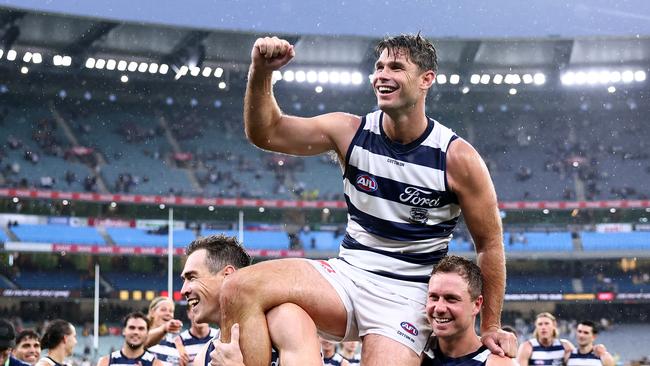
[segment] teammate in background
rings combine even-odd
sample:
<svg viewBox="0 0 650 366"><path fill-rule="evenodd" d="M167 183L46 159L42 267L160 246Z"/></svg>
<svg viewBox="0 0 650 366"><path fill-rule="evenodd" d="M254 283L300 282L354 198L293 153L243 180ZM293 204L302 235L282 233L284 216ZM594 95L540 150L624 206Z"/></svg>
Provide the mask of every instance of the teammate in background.
<svg viewBox="0 0 650 366"><path fill-rule="evenodd" d="M360 354L356 351L358 350L359 342L353 341L343 342L342 341L339 353L349 362L350 366L360 366Z"/></svg>
<svg viewBox="0 0 650 366"><path fill-rule="evenodd" d="M456 256L448 256L440 261L434 269L429 283L426 313L435 335L431 337L427 354L422 362L422 366L515 366L515 361L511 358L493 355L486 346L482 344L475 330L476 317L479 313L484 299L482 295L483 284L479 267L469 260Z"/></svg>
<svg viewBox="0 0 650 366"><path fill-rule="evenodd" d="M151 324L151 328L168 330L157 344L148 347L148 351L154 354L157 359L161 361L163 366L187 366L189 359L186 353L179 351L176 346L175 340L180 332L180 327L173 326L178 324L173 320L175 306L173 301L167 297L160 296L153 299L150 304L147 316ZM150 331L146 343L149 344L154 338Z"/></svg>
<svg viewBox="0 0 650 366"><path fill-rule="evenodd" d="M593 321L585 320L578 323L576 331L576 340L578 347L571 352L565 359L566 366L615 366L615 361L604 345L600 344L594 345L594 340L597 338L598 330L597 326Z"/></svg>
<svg viewBox="0 0 650 366"><path fill-rule="evenodd" d="M517 360L520 366L536 365L553 366L558 366L563 364L565 360L574 348L570 341L559 338L556 319L553 315L547 312L542 312L536 316L534 337L521 344L518 351Z"/></svg>
<svg viewBox="0 0 650 366"><path fill-rule="evenodd" d="M32 365L36 364L40 357L41 347L38 334L33 329L26 329L20 332L19 332L16 338L16 345L12 352L14 357L28 364Z"/></svg>
<svg viewBox="0 0 650 366"><path fill-rule="evenodd" d="M336 345L333 343L324 339L321 339L321 349L323 360L323 366L350 366L350 363L340 354L336 352Z"/></svg>
<svg viewBox="0 0 650 366"><path fill-rule="evenodd" d="M199 323L195 321L194 313L189 305L187 308L187 316L190 321L190 328L180 333L180 337L182 341L182 345L188 356L189 362L189 366L194 366L193 362L195 357L204 346L204 345L208 343L218 334L218 330L210 327L208 323ZM204 365L196 365L200 366Z"/></svg>
<svg viewBox="0 0 650 366"><path fill-rule="evenodd" d="M16 358L12 354L12 350L15 345L15 341L16 335L14 326L8 321L4 319L0 319L0 365L7 366L28 366L30 365Z"/></svg>
<svg viewBox="0 0 650 366"><path fill-rule="evenodd" d="M97 366L162 366L162 362L156 359L154 354L145 350L145 342L147 338L149 321L145 315L139 312L129 313L124 319L122 334L124 337L124 343L120 350L117 350L108 355L101 357L98 362Z"/></svg>
<svg viewBox="0 0 650 366"><path fill-rule="evenodd" d="M76 330L72 324L64 320L58 319L50 322L46 328L40 342L42 349L47 349L48 353L46 357L41 358L36 364L36 366L63 366L65 358L71 356L77 343Z"/></svg>
<svg viewBox="0 0 650 366"><path fill-rule="evenodd" d="M195 239L186 249L187 258L181 275L183 279L182 295L186 298L195 322L221 324L219 297L222 285L237 271L250 265L251 258L235 238L218 235ZM280 351L273 350L273 357L269 365L276 366L322 366L322 362L316 328L313 322L301 308L292 304L284 304L269 311L265 320L268 324L273 345ZM221 343L216 335L213 342L207 343L194 359L194 366L244 366L242 355L238 343L238 325L232 327L232 338L230 343ZM284 331L290 323L300 327L292 327L293 332L290 334Z"/></svg>
<svg viewBox="0 0 650 366"><path fill-rule="evenodd" d="M494 353L516 355L516 341L513 335L499 329L505 286L505 260L496 194L485 163L473 147L446 127L425 116L425 98L436 77L437 57L433 45L422 37L409 35L384 39L376 48L378 54L372 84L380 110L361 117L343 113L331 113L310 118L293 117L282 113L273 95L272 74L295 58L295 50L289 42L275 37L260 38L254 43L244 106L245 131L249 140L262 149L295 155L314 155L335 150L344 173L344 191L348 207L348 224L338 258L327 261L288 259L265 261L246 269L229 280L222 292L222 341L228 341L230 328L235 322L241 325L241 345L248 366L261 366L268 363L271 346L263 318L268 310L283 303L293 303L301 307L312 317L322 336L331 341L362 340L362 362L364 366L391 365L414 366L420 364L420 356L431 331L424 314L428 277L433 266L446 255L451 234L462 212L475 244L479 265L483 270L486 300L481 315L482 340ZM404 326L418 335L412 336L404 332Z"/></svg>

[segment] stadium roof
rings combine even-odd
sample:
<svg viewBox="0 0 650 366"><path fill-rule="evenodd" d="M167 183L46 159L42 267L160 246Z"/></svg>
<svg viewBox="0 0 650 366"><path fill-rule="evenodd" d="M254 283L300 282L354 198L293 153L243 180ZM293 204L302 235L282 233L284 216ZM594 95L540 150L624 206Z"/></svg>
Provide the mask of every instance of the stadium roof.
<svg viewBox="0 0 650 366"><path fill-rule="evenodd" d="M245 65L249 62L250 48L258 34L242 31L212 30L197 28L125 22L91 17L72 16L7 8L0 8L0 30L5 49L10 40L10 46L27 49L36 47L58 53L83 56L104 57L132 56L163 63L178 57L197 57L199 45L206 61ZM650 38L631 35L621 37L575 38L460 39L452 38L435 39L439 52L441 70L460 71L478 68L518 68L535 67L560 69L573 65L603 65L646 64L650 58ZM377 38L354 36L303 35L285 34L284 36L296 45L297 55L295 63L306 65L354 66L369 70L374 60L373 48ZM633 16L629 14L624 16L634 20L644 15ZM642 22L650 29L650 21L646 19ZM15 39L11 40L12 31Z"/></svg>

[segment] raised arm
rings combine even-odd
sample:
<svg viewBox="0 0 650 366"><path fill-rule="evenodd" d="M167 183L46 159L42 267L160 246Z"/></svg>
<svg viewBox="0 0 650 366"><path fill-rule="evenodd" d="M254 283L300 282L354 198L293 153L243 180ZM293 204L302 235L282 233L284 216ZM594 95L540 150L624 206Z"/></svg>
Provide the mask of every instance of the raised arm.
<svg viewBox="0 0 650 366"><path fill-rule="evenodd" d="M477 255L477 262L482 271L483 279L483 293L484 301L480 316L482 341L493 353L515 357L517 344L515 336L511 333L502 331L500 320L505 290L505 257L502 239L502 228L497 203L496 193L484 161L472 146L462 139L457 139L449 146L447 160L447 168L448 180L451 190L456 192L465 221L474 241Z"/></svg>
<svg viewBox="0 0 650 366"><path fill-rule="evenodd" d="M599 357L601 361L603 366L614 366L616 363L612 355L607 351L606 347L602 344L596 344L593 348L595 354Z"/></svg>
<svg viewBox="0 0 650 366"><path fill-rule="evenodd" d="M530 358L532 354L532 346L529 341L528 343L527 341L520 345L518 350L516 359L519 366L528 366Z"/></svg>
<svg viewBox="0 0 650 366"><path fill-rule="evenodd" d="M331 150L336 150L340 158L345 157L345 152L359 123L359 117L344 113L332 113L309 118L304 118L286 115L281 110L273 94L272 73L289 63L295 55L294 47L285 40L275 37L257 38L251 53L251 63L244 104L244 117L245 131L248 138L255 145L263 149L295 155L315 155Z"/></svg>

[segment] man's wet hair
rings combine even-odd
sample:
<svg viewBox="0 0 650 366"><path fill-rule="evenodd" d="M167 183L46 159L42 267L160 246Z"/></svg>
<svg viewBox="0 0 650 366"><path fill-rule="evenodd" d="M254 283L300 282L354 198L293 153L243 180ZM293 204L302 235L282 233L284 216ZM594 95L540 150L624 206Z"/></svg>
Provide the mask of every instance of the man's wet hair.
<svg viewBox="0 0 650 366"><path fill-rule="evenodd" d="M123 328L127 327L128 320L133 319L143 319L146 324L148 330L150 326L150 320L144 313L140 312L133 312L128 314L123 318Z"/></svg>
<svg viewBox="0 0 650 366"><path fill-rule="evenodd" d="M597 335L599 331L598 327L596 323L590 320L583 320L579 322L578 325L582 325L590 327L592 329L592 333L593 335Z"/></svg>
<svg viewBox="0 0 650 366"><path fill-rule="evenodd" d="M33 329L25 329L18 333L16 337L16 344L20 344L23 340L28 339L34 339L40 342L40 337L38 333Z"/></svg>
<svg viewBox="0 0 650 366"><path fill-rule="evenodd" d="M221 270L227 265L231 265L238 269L251 265L251 257L235 237L231 237L221 234L198 238L191 242L186 249L187 256L198 250L204 249L207 253L205 260L211 273L215 274Z"/></svg>
<svg viewBox="0 0 650 366"><path fill-rule="evenodd" d="M404 34L397 36L385 38L378 43L375 49L376 55L379 56L386 49L389 55L396 55L398 50L404 50L408 51L407 58L416 65L423 71L431 70L436 74L438 67L437 52L433 44L418 33L416 35L408 34Z"/></svg>
<svg viewBox="0 0 650 366"><path fill-rule="evenodd" d="M472 300L476 300L482 293L482 283L481 270L476 264L471 261L459 256L452 255L443 258L434 268L432 272L432 276L438 273L455 273L461 276L467 283L470 296Z"/></svg>
<svg viewBox="0 0 650 366"><path fill-rule="evenodd" d="M43 349L50 349L54 348L60 344L63 340L66 335L72 334L72 324L67 321L61 319L57 319L50 322L46 328L40 342Z"/></svg>

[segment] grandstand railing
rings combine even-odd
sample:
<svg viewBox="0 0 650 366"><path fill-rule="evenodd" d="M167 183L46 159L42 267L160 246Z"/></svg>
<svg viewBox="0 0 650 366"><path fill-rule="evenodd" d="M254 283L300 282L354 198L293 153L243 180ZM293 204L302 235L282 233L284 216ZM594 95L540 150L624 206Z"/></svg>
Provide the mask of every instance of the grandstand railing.
<svg viewBox="0 0 650 366"><path fill-rule="evenodd" d="M268 199L232 198L220 198L152 195L108 194L80 192L70 192L39 190L4 188L0 188L0 197L9 198L62 200L103 203L148 204L163 204L168 205L206 207L210 206L221 207L243 207L288 208L315 208L346 209L345 201L312 201ZM650 200L603 200L599 201L515 201L499 202L499 210L538 210L542 209L557 210L586 209L599 209L650 208Z"/></svg>

